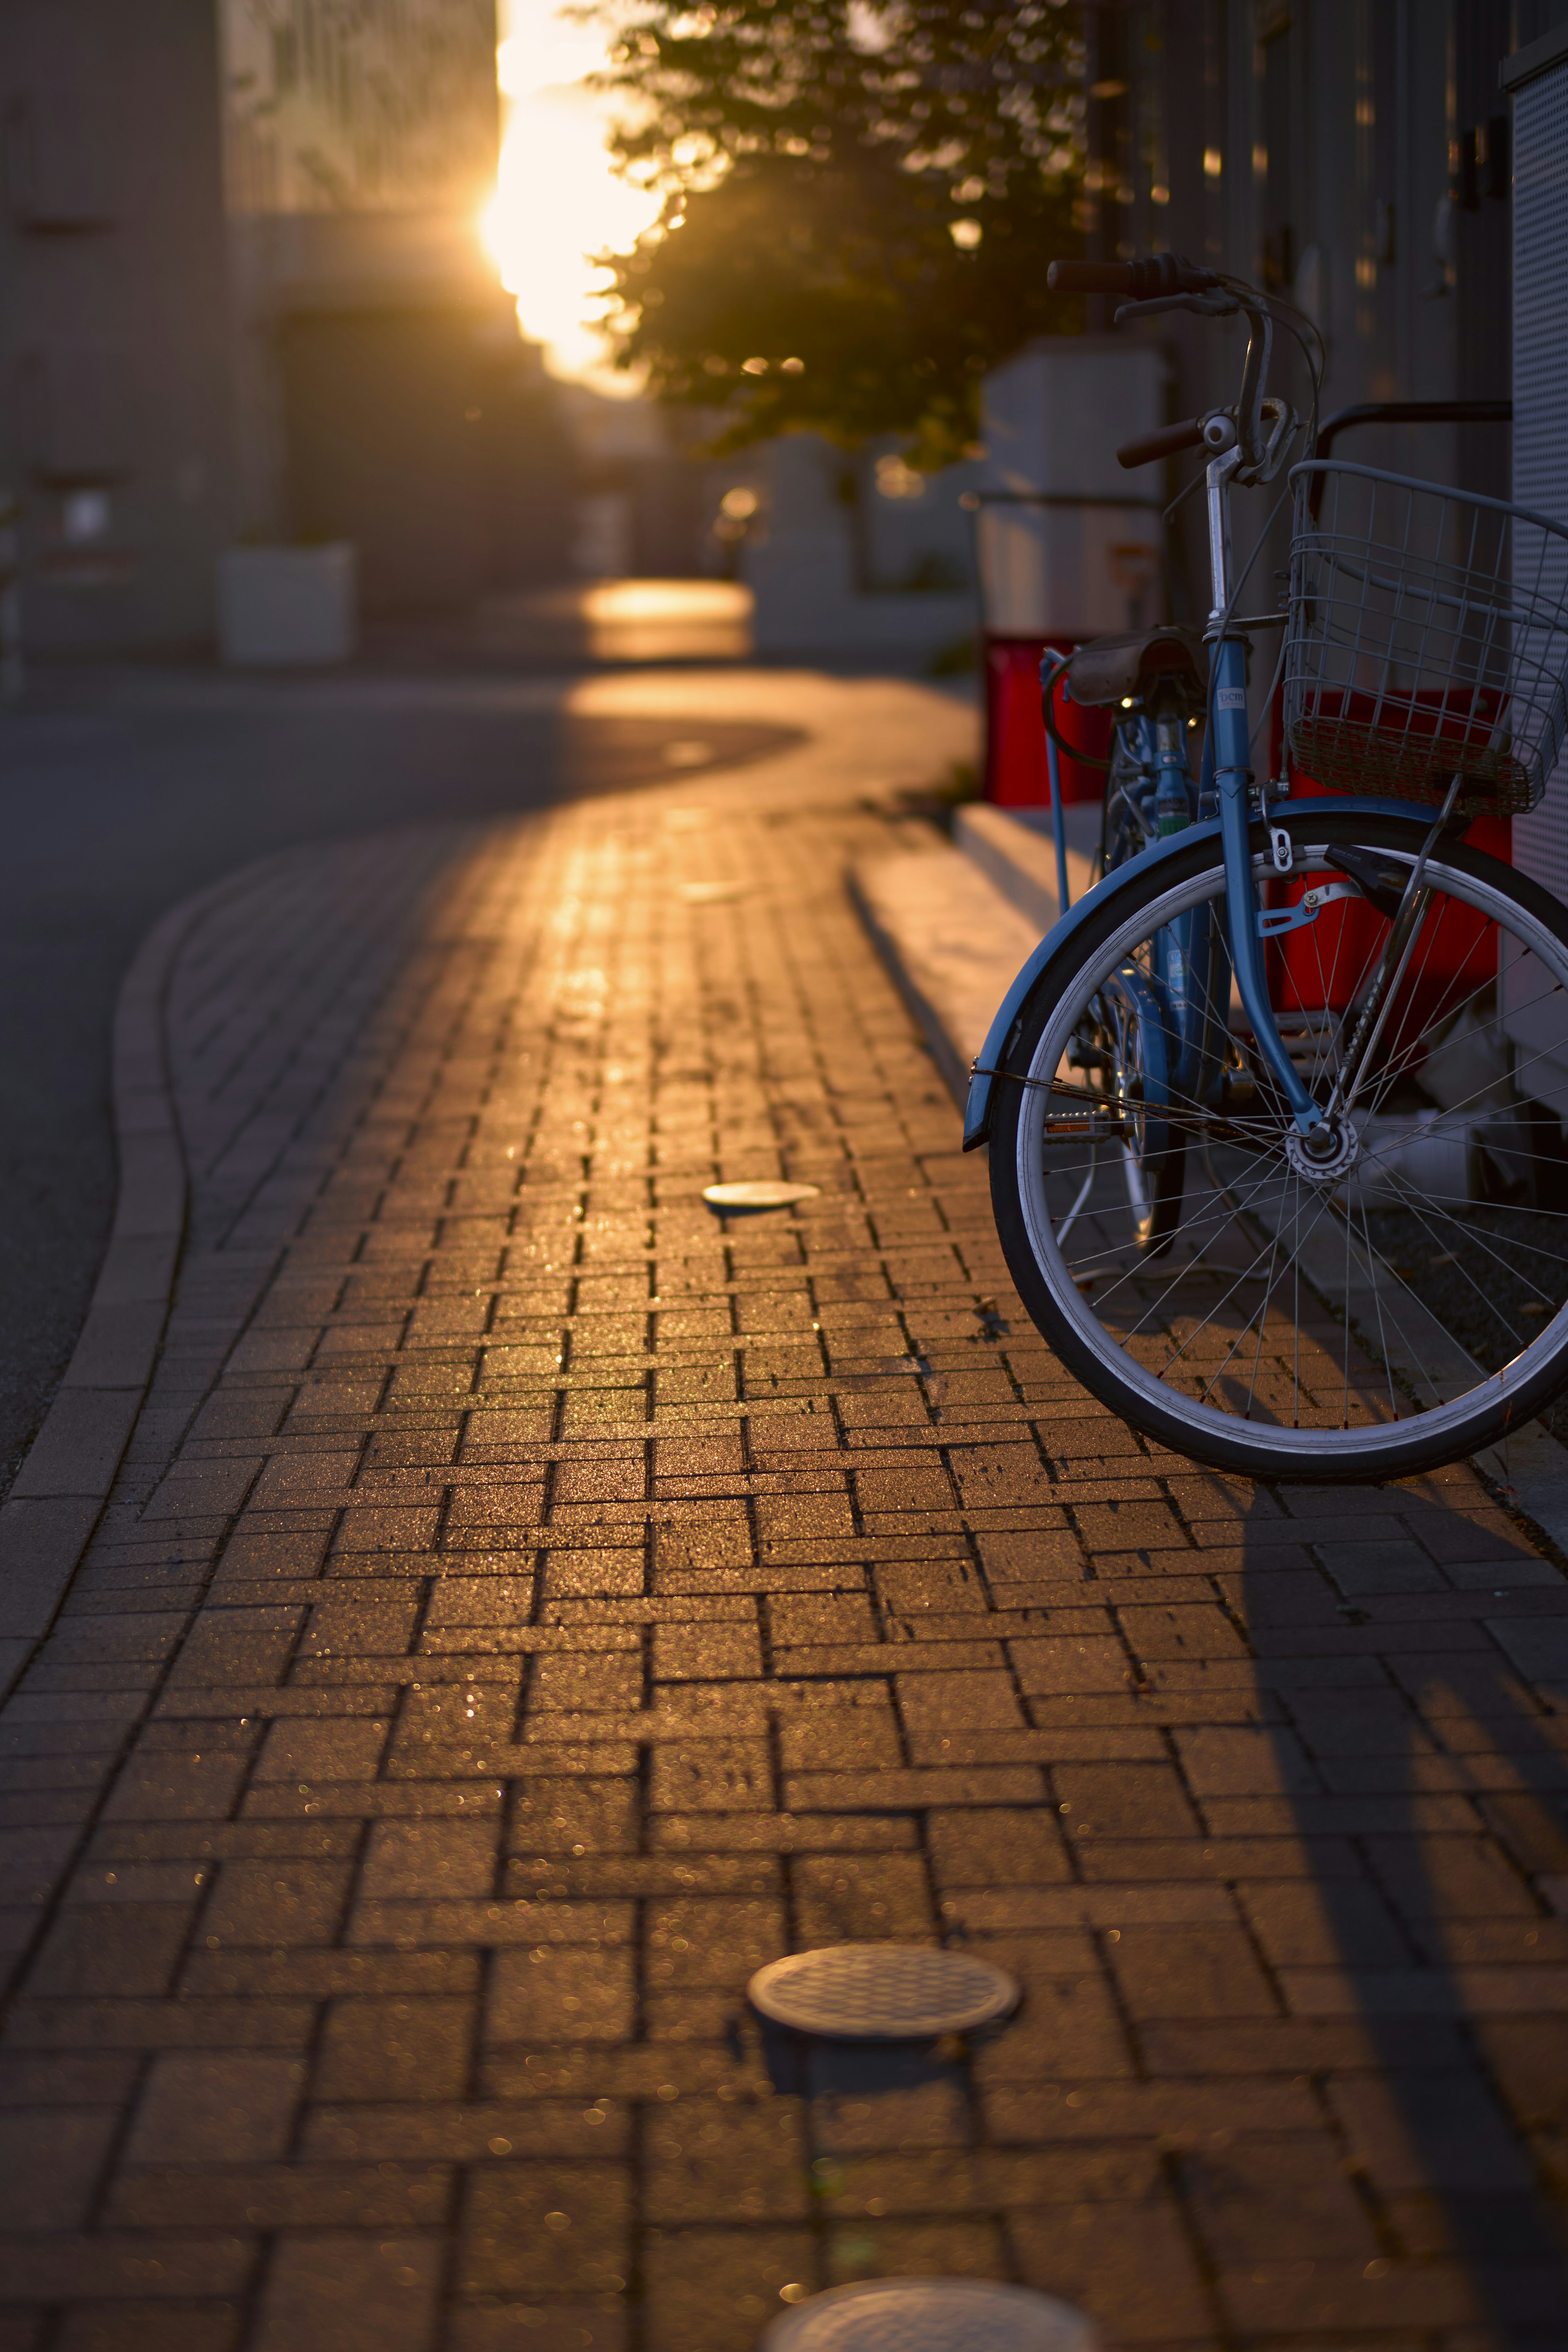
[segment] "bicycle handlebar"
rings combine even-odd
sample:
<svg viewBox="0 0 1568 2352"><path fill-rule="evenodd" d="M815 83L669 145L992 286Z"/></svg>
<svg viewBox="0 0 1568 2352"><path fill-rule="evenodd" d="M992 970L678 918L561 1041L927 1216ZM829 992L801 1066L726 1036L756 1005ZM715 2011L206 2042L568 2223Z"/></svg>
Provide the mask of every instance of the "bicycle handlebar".
<svg viewBox="0 0 1568 2352"><path fill-rule="evenodd" d="M1046 283L1052 291L1085 293L1101 292L1142 300L1171 294L1205 291L1220 283L1214 272L1197 267L1178 253L1169 252L1128 262L1106 263L1056 261L1048 266Z"/></svg>
<svg viewBox="0 0 1568 2352"><path fill-rule="evenodd" d="M1187 450L1205 446L1204 419L1194 418L1172 425L1121 446L1116 452L1118 463L1123 469L1131 470Z"/></svg>
<svg viewBox="0 0 1568 2352"><path fill-rule="evenodd" d="M1110 294L1130 295L1132 291L1132 267L1127 264L1102 265L1058 260L1049 264L1047 275L1047 287L1055 292L1103 292Z"/></svg>
<svg viewBox="0 0 1568 2352"><path fill-rule="evenodd" d="M1170 251L1117 263L1055 261L1047 269L1047 287L1062 293L1107 293L1129 297L1117 319L1147 317L1178 308L1217 318L1242 312L1247 320L1248 339L1238 401L1229 412L1240 457L1233 477L1239 487L1251 487L1272 479L1282 456L1282 436L1294 436L1298 425L1287 405L1268 398L1266 387L1273 333L1269 298L1241 281L1196 265L1183 255ZM1191 420L1128 444L1117 453L1120 464L1127 470L1204 444L1204 420Z"/></svg>

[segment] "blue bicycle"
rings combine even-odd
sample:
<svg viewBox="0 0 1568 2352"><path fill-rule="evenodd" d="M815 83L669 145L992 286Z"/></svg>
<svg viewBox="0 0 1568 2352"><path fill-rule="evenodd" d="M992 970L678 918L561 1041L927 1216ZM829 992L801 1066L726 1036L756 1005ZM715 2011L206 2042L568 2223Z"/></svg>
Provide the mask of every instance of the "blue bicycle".
<svg viewBox="0 0 1568 2352"><path fill-rule="evenodd" d="M1568 530L1526 509L1336 460L1295 464L1289 591L1283 612L1242 616L1231 499L1283 474L1305 424L1266 386L1276 325L1301 341L1316 383L1310 329L1275 297L1169 254L1125 265L1054 264L1053 286L1128 296L1117 321L1177 310L1247 321L1248 341L1238 400L1120 452L1129 467L1189 449L1204 452L1212 607L1203 631L1165 627L1081 646L1064 666L1071 697L1116 710L1100 882L1045 938L1009 990L972 1076L964 1145L989 1144L994 1215L1012 1274L1033 1318L1073 1375L1130 1423L1181 1453L1258 1477L1395 1479L1472 1452L1546 1408L1568 1383L1568 908L1500 857L1503 820L1540 801L1568 736ZM1273 688L1249 714L1249 633L1277 627L1292 785L1258 779L1252 757Z"/></svg>

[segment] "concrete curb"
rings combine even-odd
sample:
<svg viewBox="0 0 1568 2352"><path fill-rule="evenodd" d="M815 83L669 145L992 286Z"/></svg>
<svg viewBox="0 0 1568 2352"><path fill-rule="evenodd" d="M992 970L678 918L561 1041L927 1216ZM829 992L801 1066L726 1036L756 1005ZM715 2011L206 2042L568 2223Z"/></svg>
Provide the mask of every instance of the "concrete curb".
<svg viewBox="0 0 1568 2352"><path fill-rule="evenodd" d="M974 866L943 841L934 838L929 847L853 865L847 877L851 898L897 989L913 1015L960 1110L967 1098L970 1064L979 1053L997 1005L1024 961L1038 942L1038 932Z"/></svg>
<svg viewBox="0 0 1568 2352"><path fill-rule="evenodd" d="M102 1512L152 1378L172 1301L185 1221L186 1173L166 1063L163 1011L168 983L180 952L199 919L234 887L229 882L181 902L163 917L142 941L120 988L112 1032L111 1098L119 1180L114 1225L84 1326L57 1394L0 1511L0 1640L27 1646L46 1633Z"/></svg>

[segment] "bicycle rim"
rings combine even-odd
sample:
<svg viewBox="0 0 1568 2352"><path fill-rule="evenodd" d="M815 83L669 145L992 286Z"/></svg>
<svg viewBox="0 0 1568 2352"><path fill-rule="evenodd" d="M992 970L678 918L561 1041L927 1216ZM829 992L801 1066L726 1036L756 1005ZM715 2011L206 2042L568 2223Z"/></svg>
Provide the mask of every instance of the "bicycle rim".
<svg viewBox="0 0 1568 2352"><path fill-rule="evenodd" d="M1093 1012L1113 973L1153 965L1155 935L1177 917L1206 904L1223 920L1223 877L1210 850L1184 877L1143 877L1126 908L1111 900L1070 971L1047 972L1010 1064L1032 1083L1006 1087L993 1139L993 1179L1003 1241L1026 1305L1079 1379L1136 1424L1187 1454L1258 1475L1373 1478L1398 1475L1473 1450L1543 1405L1568 1378L1568 914L1490 859L1462 852L1432 860L1426 915L1355 1118L1363 1143L1357 1167L1332 1184L1304 1179L1286 1158L1289 1112L1254 1051L1237 998L1211 1011L1233 1068L1199 1098L1171 1096L1166 1118L1186 1133L1184 1191L1159 1255L1150 1255L1112 1164L1137 1130L1115 1096L1114 1056L1093 1051ZM1387 941L1388 920L1363 900L1292 933L1288 980L1274 969L1282 1026L1308 1085L1323 1098ZM1407 872L1421 824L1317 818L1297 839L1293 882L1341 880L1323 853L1361 843Z"/></svg>

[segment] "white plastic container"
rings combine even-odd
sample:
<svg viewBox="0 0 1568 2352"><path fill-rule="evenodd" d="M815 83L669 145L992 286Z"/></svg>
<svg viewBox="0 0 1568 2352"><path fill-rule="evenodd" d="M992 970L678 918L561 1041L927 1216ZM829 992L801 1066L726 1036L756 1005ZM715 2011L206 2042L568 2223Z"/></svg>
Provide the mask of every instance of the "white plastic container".
<svg viewBox="0 0 1568 2352"><path fill-rule="evenodd" d="M1162 580L1163 476L1157 467L1129 474L1116 463L1116 446L1163 424L1168 362L1161 349L1136 339L1084 336L1042 338L985 377L983 433L988 458L984 491L1007 495L1042 494L1068 502L1050 507L986 502L979 512L979 554L987 628L994 635L1075 638L1148 625L1165 610Z"/></svg>
<svg viewBox="0 0 1568 2352"><path fill-rule="evenodd" d="M217 587L218 635L222 661L229 667L316 667L344 663L354 652L357 635L357 554L352 543L339 542L312 547L267 546L232 548L220 555Z"/></svg>

